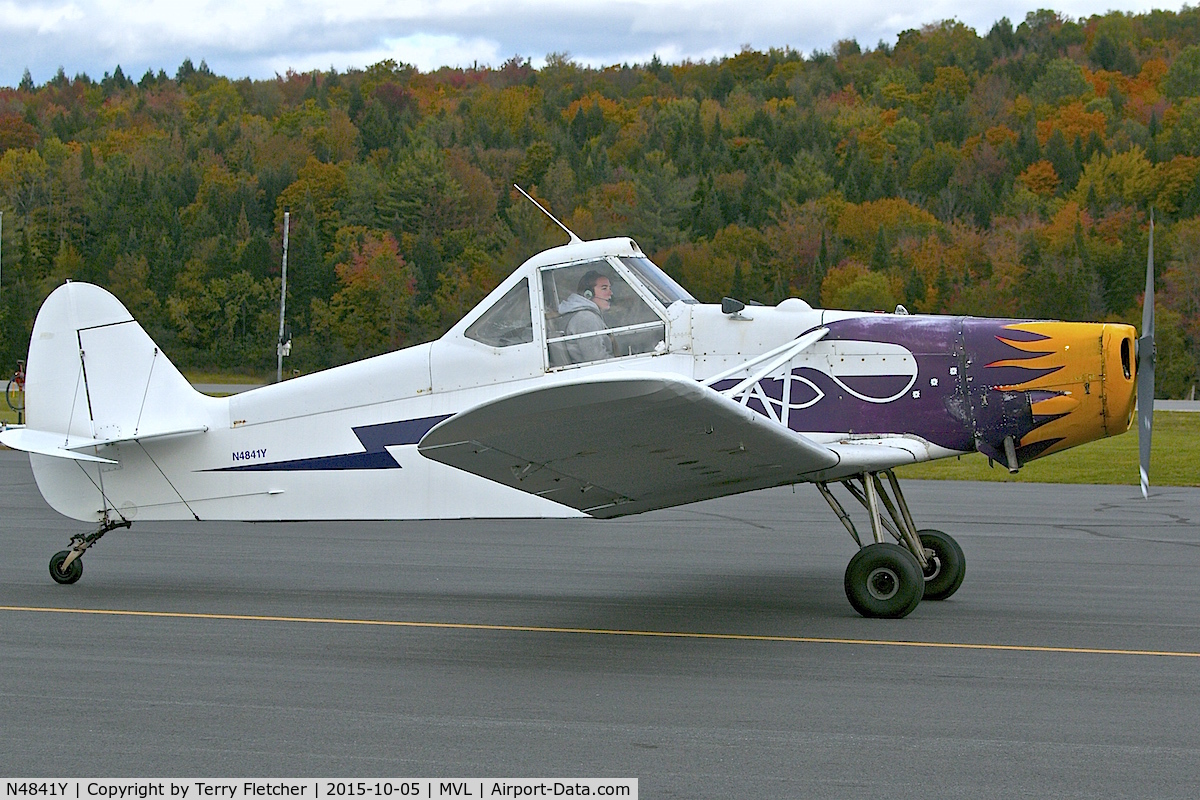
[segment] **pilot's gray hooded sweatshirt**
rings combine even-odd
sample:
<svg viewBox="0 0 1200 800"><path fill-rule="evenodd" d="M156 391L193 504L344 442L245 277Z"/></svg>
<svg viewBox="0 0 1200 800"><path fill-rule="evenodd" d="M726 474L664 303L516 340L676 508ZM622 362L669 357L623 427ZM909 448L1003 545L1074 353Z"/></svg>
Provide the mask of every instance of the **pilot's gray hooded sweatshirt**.
<svg viewBox="0 0 1200 800"><path fill-rule="evenodd" d="M604 331L607 326L597 305L593 301L573 292L559 307L561 329L564 335L568 335ZM579 363L603 359L612 357L610 337L599 335L564 342L568 358L571 363Z"/></svg>

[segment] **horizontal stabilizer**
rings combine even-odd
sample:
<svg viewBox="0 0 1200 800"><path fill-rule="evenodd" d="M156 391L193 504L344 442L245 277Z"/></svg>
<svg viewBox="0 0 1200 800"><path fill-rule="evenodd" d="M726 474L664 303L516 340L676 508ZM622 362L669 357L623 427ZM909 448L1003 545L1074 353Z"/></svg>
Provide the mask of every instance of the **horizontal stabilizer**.
<svg viewBox="0 0 1200 800"><path fill-rule="evenodd" d="M155 432L150 431L118 438L104 439L95 439L77 436L68 436L58 433L23 428L10 430L0 433L0 443L13 449L50 456L105 463L117 463L116 461L79 452L86 449L102 447L127 442L137 442L181 436L193 435L207 431L207 426Z"/></svg>
<svg viewBox="0 0 1200 800"><path fill-rule="evenodd" d="M13 449L36 454L82 461L112 464L119 463L113 460L78 452L71 448L87 446L89 441L93 446L96 442L75 437L67 437L62 434L23 428L16 428L0 432L0 443Z"/></svg>
<svg viewBox="0 0 1200 800"><path fill-rule="evenodd" d="M207 432L208 426L199 426L157 431L151 430L114 438L91 440L85 440L77 445L74 441L69 445L69 449L120 444L126 442L139 442L194 435Z"/></svg>
<svg viewBox="0 0 1200 800"><path fill-rule="evenodd" d="M426 457L603 518L614 517L803 480L805 476L838 464L839 455L694 381L682 377L640 373L624 373L550 385L487 402L453 416L427 432L417 448Z"/></svg>

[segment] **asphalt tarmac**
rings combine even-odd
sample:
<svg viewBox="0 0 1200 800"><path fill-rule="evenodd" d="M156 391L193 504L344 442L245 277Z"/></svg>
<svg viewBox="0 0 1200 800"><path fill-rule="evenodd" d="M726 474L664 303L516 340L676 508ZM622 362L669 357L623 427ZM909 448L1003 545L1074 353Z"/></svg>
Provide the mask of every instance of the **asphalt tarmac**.
<svg viewBox="0 0 1200 800"><path fill-rule="evenodd" d="M941 527L958 538L968 558L966 581L954 598L922 604L905 620L863 620L846 602L841 580L854 546L813 487L784 488L618 520L335 524L140 523L109 535L86 556L82 581L66 588L50 582L46 561L85 525L60 517L40 500L25 455L0 450L0 777L636 777L643 797L1197 797L1200 786L1200 489L1165 488L1143 502L1136 488L908 481L905 491L920 525Z"/></svg>

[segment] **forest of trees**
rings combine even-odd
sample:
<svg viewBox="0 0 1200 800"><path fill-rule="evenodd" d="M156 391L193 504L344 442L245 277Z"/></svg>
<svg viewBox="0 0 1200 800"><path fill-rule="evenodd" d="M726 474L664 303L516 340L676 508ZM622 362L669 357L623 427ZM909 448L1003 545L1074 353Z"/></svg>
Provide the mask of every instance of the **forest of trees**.
<svg viewBox="0 0 1200 800"><path fill-rule="evenodd" d="M263 81L224 78L186 59L174 73L79 75L0 89L0 209L3 213L0 370L23 358L40 300L66 278L97 282L114 292L180 366L268 374L275 366L283 213L290 211L288 306L294 340L288 367L311 371L437 337L525 258L565 237L510 186L525 186L583 239L626 234L702 301L730 296L771 304L794 294L828 307L1000 316L1140 321L1150 210L1154 209L1159 349L1158 395L1177 398L1192 390L1200 363L1200 7L1178 12L1118 13L1076 20L1043 9L1015 25L1002 18L984 36L956 21L932 24L866 50L852 39L806 56L793 50L744 51L717 61L586 68L557 53L539 70L518 56L497 68L420 70L388 60L359 70L287 74Z"/></svg>

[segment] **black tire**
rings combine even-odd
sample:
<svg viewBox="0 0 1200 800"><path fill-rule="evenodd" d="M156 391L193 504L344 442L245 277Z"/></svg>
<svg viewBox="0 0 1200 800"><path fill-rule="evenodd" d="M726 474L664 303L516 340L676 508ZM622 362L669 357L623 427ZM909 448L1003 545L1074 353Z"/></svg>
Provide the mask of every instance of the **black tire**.
<svg viewBox="0 0 1200 800"><path fill-rule="evenodd" d="M929 560L929 567L924 571L925 579L924 600L943 600L954 594L961 585L965 576L965 555L956 540L944 532L933 529L918 530L919 539L923 548L934 551L934 557Z"/></svg>
<svg viewBox="0 0 1200 800"><path fill-rule="evenodd" d="M52 557L49 563L49 571L53 580L60 584L72 584L80 579L83 570L82 557L74 559L64 572L59 569L71 551L65 550L57 553Z"/></svg>
<svg viewBox="0 0 1200 800"><path fill-rule="evenodd" d="M902 618L912 612L921 601L926 586L919 562L907 549L893 543L874 543L861 548L849 562L845 576L845 591L850 603L860 615L870 618Z"/></svg>

